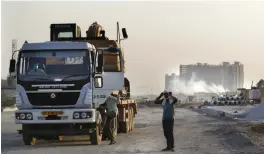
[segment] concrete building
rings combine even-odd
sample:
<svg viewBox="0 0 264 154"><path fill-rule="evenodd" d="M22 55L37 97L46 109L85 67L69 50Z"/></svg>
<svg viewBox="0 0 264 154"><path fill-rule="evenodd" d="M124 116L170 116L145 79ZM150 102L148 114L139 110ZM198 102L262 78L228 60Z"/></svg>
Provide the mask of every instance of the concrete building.
<svg viewBox="0 0 264 154"><path fill-rule="evenodd" d="M166 74L165 77L165 89L173 90L174 86L173 88L174 85L173 82L178 81L179 81L179 76L174 73L170 74L172 75Z"/></svg>
<svg viewBox="0 0 264 154"><path fill-rule="evenodd" d="M195 74L195 79L200 80L202 80L210 84L222 85L225 89L231 90L235 90L244 86L244 65L239 62L234 62L234 64L230 64L229 62L224 62L219 65L212 65L199 63L192 65L180 65L180 80L185 82L185 83L189 82Z"/></svg>

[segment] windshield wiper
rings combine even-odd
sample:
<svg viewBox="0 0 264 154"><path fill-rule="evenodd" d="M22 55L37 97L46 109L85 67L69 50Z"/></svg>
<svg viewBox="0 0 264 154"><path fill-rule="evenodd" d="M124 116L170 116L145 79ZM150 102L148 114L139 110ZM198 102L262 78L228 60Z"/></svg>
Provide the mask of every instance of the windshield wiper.
<svg viewBox="0 0 264 154"><path fill-rule="evenodd" d="M82 76L87 75L88 76L90 74L74 74L76 75L71 75L66 77L61 80L61 81L65 81L63 80L73 77Z"/></svg>

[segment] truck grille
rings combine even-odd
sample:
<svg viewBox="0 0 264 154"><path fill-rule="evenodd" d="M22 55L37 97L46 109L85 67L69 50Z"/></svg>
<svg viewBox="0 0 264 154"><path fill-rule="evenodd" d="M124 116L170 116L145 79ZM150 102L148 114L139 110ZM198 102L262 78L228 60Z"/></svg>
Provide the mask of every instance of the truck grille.
<svg viewBox="0 0 264 154"><path fill-rule="evenodd" d="M70 105L74 105L76 104L80 94L80 92L74 92L66 93L68 92L65 92L61 93L54 93L56 96L55 98L51 98L51 95L52 93L27 93L28 98L31 105L36 106L53 106Z"/></svg>

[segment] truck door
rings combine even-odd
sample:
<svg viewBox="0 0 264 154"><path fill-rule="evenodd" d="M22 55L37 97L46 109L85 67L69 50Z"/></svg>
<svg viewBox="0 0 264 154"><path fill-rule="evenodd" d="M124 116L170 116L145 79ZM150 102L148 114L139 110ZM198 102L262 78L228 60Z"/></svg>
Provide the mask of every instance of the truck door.
<svg viewBox="0 0 264 154"><path fill-rule="evenodd" d="M123 59L122 54L120 49L111 47L111 48L99 50L96 51L93 72L94 70L93 77L93 103L99 104L103 104L108 96L114 91L119 90L123 90L124 86L124 76ZM118 58L115 60L117 60L115 64L110 62L104 57L108 56L114 57Z"/></svg>

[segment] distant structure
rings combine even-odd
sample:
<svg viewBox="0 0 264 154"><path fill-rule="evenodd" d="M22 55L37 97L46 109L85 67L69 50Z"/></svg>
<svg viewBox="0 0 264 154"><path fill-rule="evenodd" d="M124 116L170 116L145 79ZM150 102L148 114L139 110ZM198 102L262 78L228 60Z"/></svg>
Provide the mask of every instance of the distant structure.
<svg viewBox="0 0 264 154"><path fill-rule="evenodd" d="M173 90L174 87L172 86L176 84L172 84L172 82L177 81L181 80L180 79L180 76L179 76L174 73L170 74L172 75L166 74L165 77L165 89Z"/></svg>
<svg viewBox="0 0 264 154"><path fill-rule="evenodd" d="M232 90L237 90L237 88L241 88L244 87L244 65L239 62L235 62L232 64L228 62L224 62L219 65L210 65L206 63L203 63L205 64L200 63L189 65L180 65L180 80L186 83L191 80L191 79L195 73L195 78L198 80L202 80L210 84L222 85L225 89Z"/></svg>

